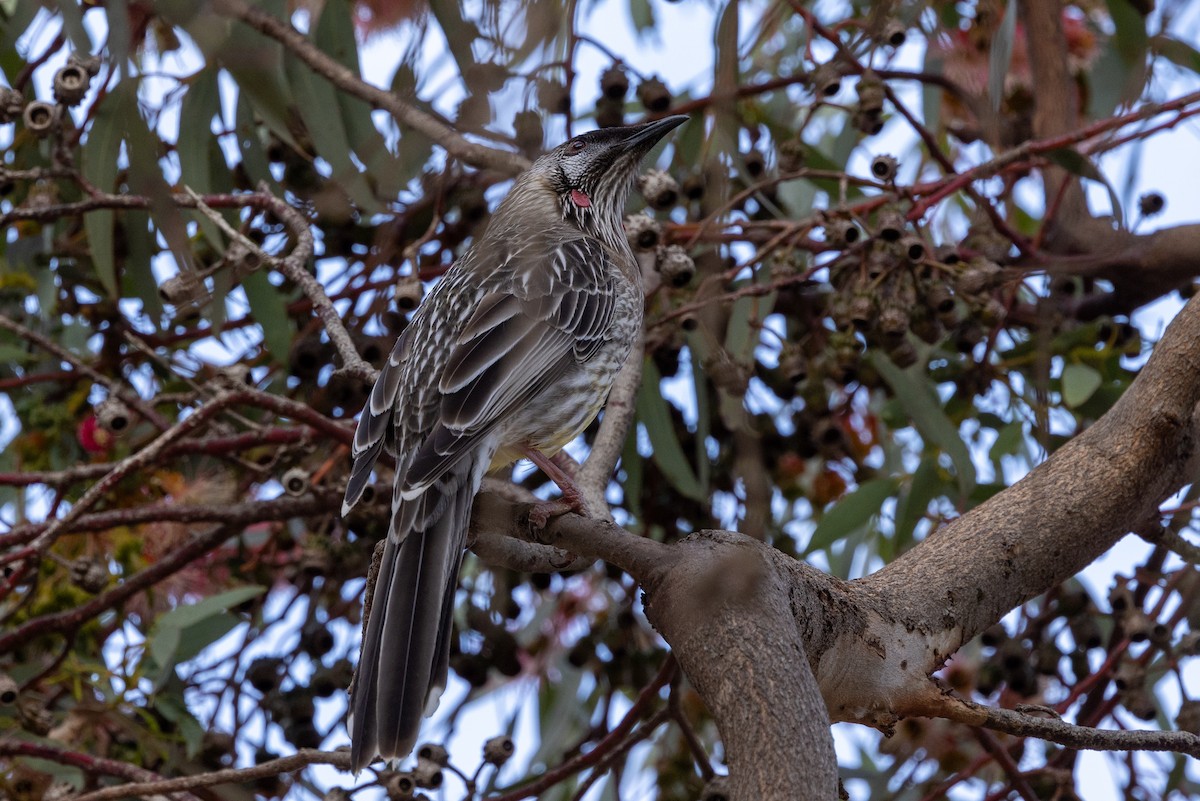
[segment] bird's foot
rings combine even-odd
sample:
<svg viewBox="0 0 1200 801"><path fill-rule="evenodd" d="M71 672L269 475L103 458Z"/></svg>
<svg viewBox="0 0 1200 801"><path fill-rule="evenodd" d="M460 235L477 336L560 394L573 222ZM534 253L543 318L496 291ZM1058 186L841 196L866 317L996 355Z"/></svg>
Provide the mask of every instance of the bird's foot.
<svg viewBox="0 0 1200 801"><path fill-rule="evenodd" d="M573 512L582 514L582 509L564 498L555 500L539 502L531 505L528 511L528 518L531 530L536 533L542 532L554 517Z"/></svg>
<svg viewBox="0 0 1200 801"><path fill-rule="evenodd" d="M587 516L587 509L582 492L574 481L573 472L579 466L562 450L553 457L549 457L533 448L528 448L525 455L560 488L563 497L559 500L534 504L534 510L538 510L536 519L531 512L530 521L542 529L550 518L569 512Z"/></svg>

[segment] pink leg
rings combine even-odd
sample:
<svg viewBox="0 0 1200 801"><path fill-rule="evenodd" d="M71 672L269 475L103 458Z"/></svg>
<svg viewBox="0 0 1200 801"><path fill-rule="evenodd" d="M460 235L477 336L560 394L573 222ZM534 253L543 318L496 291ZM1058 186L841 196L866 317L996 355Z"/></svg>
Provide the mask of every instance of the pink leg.
<svg viewBox="0 0 1200 801"><path fill-rule="evenodd" d="M568 471L571 463L557 456L549 457L534 448L525 448L525 455L549 478L559 487L562 493L562 499L534 504L530 511L529 519L537 528L544 528L550 518L569 512L585 514L586 510L581 492L574 482L573 477Z"/></svg>

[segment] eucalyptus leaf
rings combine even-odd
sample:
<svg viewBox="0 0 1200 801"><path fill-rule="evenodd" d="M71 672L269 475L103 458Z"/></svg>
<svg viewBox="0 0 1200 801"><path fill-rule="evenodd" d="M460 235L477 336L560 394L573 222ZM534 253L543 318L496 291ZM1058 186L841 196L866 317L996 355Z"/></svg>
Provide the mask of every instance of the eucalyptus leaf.
<svg viewBox="0 0 1200 801"><path fill-rule="evenodd" d="M825 550L839 540L867 525L873 517L879 513L884 502L896 491L898 484L894 478L879 478L865 482L843 497L822 517L805 549L806 553Z"/></svg>
<svg viewBox="0 0 1200 801"><path fill-rule="evenodd" d="M927 443L938 447L948 454L955 468L961 494L967 497L975 487L975 470L967 445L960 436L957 428L945 414L932 386L923 375L913 371L918 368L901 369L885 355L875 352L870 355L871 362L890 387L910 418L914 426Z"/></svg>

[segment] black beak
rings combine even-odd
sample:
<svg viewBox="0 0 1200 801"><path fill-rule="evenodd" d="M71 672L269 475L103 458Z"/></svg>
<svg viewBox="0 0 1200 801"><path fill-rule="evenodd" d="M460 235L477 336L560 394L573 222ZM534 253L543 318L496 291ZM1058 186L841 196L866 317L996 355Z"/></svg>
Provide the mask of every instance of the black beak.
<svg viewBox="0 0 1200 801"><path fill-rule="evenodd" d="M629 150L639 149L646 152L668 133L688 120L686 115L674 115L657 120L629 127L627 136L623 144Z"/></svg>

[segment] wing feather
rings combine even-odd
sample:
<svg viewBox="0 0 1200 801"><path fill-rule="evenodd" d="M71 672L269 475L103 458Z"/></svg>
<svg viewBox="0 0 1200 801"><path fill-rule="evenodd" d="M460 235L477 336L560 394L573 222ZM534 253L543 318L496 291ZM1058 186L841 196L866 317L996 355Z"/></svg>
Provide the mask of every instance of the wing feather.
<svg viewBox="0 0 1200 801"><path fill-rule="evenodd" d="M506 265L515 273L507 284L512 294L497 292L486 295L458 337L439 381L443 397L437 425L417 450L405 476L404 496L415 496L460 459L514 409L526 403L575 364L589 360L603 344L613 316L612 258L600 243L581 238L560 244L537 259L527 248Z"/></svg>

